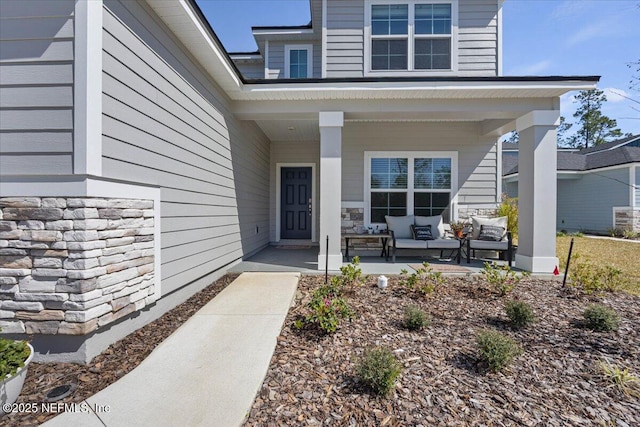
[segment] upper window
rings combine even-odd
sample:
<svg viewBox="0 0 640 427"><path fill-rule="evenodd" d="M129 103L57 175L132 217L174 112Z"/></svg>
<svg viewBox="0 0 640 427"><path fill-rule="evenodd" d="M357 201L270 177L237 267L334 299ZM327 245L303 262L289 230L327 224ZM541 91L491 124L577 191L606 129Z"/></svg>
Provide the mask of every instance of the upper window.
<svg viewBox="0 0 640 427"><path fill-rule="evenodd" d="M428 0L409 0L399 3L382 0L371 0L366 3L367 11L367 26L369 34L367 59L370 71L414 71L418 70L449 71L455 68L453 54L455 19L454 3Z"/></svg>
<svg viewBox="0 0 640 427"><path fill-rule="evenodd" d="M451 218L451 206L455 192L457 155L453 153L427 152L391 152L377 153L367 152L365 156L366 168L366 191L368 202L367 219L370 224L385 223L385 215L400 216L411 214L424 216L443 215L447 221Z"/></svg>
<svg viewBox="0 0 640 427"><path fill-rule="evenodd" d="M312 78L312 45L285 45L285 78Z"/></svg>

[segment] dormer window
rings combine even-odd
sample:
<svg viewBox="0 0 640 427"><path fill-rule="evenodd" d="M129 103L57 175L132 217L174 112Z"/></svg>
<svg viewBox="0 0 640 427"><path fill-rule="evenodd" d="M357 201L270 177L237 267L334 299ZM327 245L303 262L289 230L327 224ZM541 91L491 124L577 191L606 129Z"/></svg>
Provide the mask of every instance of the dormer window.
<svg viewBox="0 0 640 427"><path fill-rule="evenodd" d="M312 45L285 45L285 78L312 78Z"/></svg>
<svg viewBox="0 0 640 427"><path fill-rule="evenodd" d="M455 36L457 20L457 2L451 2L420 0L408 0L401 2L390 0L368 0L366 4L367 56L366 54L367 72L373 73L391 71L399 72L404 71L444 72L455 71Z"/></svg>

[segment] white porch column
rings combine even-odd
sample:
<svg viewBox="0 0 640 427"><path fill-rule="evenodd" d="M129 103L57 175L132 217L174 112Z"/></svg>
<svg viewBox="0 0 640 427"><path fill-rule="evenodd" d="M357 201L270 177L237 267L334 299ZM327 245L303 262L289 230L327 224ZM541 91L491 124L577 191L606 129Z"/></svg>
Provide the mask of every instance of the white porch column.
<svg viewBox="0 0 640 427"><path fill-rule="evenodd" d="M342 129L344 121L344 112L319 112L320 138L320 232L319 239L320 249L318 257L318 270L324 270L327 264L329 270L338 270L342 265L341 240L341 176L342 164L341 160L342 150ZM327 258L327 235L329 239L328 254Z"/></svg>
<svg viewBox="0 0 640 427"><path fill-rule="evenodd" d="M519 133L518 184L519 234L516 267L536 273L552 273L558 264L556 252L557 169L557 138L556 129L559 122L559 111L533 111L517 119L516 126Z"/></svg>

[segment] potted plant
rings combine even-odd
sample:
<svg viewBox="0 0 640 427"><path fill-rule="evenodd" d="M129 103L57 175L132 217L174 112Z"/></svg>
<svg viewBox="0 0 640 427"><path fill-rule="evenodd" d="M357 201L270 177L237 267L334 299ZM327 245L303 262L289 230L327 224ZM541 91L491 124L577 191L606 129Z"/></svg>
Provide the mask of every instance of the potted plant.
<svg viewBox="0 0 640 427"><path fill-rule="evenodd" d="M450 222L450 226L451 230L455 237L459 238L463 238L464 236L464 229L468 225L461 221L456 221L451 223Z"/></svg>
<svg viewBox="0 0 640 427"><path fill-rule="evenodd" d="M25 341L19 341L2 338L0 338L0 377L2 380L0 383L0 402L3 407L7 404L13 404L17 399L22 389L27 373L28 365L33 358L34 352L33 347Z"/></svg>

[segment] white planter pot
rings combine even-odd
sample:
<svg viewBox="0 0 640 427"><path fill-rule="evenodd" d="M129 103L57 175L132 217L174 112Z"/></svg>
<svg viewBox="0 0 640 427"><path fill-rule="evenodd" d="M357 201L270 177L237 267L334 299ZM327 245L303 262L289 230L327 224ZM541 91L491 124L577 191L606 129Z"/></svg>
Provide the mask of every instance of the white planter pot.
<svg viewBox="0 0 640 427"><path fill-rule="evenodd" d="M24 366L17 371L14 375L4 380L0 384L0 402L2 405L15 403L22 389L27 373L28 366L34 355L34 350L32 346L27 343L30 351L30 355L25 362Z"/></svg>

